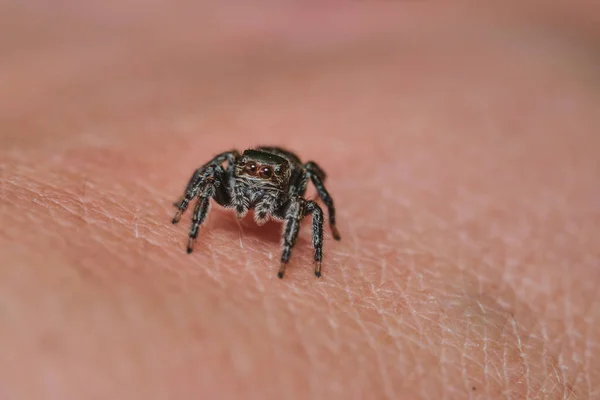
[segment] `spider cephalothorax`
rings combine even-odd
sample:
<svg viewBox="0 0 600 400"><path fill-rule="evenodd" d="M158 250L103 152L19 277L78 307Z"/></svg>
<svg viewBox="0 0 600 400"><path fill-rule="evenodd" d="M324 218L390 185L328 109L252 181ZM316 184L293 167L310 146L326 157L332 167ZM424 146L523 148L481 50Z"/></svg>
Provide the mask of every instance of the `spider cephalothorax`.
<svg viewBox="0 0 600 400"><path fill-rule="evenodd" d="M172 220L174 224L179 222L182 214L187 208L191 200L198 197L194 210L187 249L188 253L192 252L194 242L198 234L199 227L205 219L212 197L221 206L234 209L239 218L244 217L250 209L254 210L254 218L257 224L262 224L270 218L284 221L283 249L278 276L282 278L298 235L301 221L307 215L312 214L313 228L312 240L314 249L315 273L317 277L321 276L322 249L323 243L323 212L317 203L303 198L309 181L313 182L319 195L328 209L330 226L335 240L341 240L335 224L335 210L332 198L323 185L326 175L316 163L310 162L303 164L295 154L277 147L259 147L245 151L241 154L235 150L219 154L206 164L194 172L181 199L174 205L179 209Z"/></svg>

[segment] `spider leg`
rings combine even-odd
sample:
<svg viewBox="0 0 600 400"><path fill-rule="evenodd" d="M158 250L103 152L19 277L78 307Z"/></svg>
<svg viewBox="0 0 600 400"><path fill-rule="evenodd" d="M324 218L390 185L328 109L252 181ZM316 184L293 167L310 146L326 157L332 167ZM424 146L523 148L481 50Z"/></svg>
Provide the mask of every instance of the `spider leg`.
<svg viewBox="0 0 600 400"><path fill-rule="evenodd" d="M204 222L210 209L210 201L212 197L219 205L226 207L230 205L231 198L229 186L233 175L233 165L225 171L221 166L215 167L213 172L214 182L212 185L208 185L203 189L195 206L192 218L192 223L189 232L189 236L187 250L188 254L192 252L195 241L198 235L200 225Z"/></svg>
<svg viewBox="0 0 600 400"><path fill-rule="evenodd" d="M290 189L289 194L292 196L298 196L303 197L306 191L309 180L309 175L302 169L297 169L293 174L290 179Z"/></svg>
<svg viewBox="0 0 600 400"><path fill-rule="evenodd" d="M186 210L191 200L203 192L208 188L208 190L214 189L216 179L215 175L222 170L221 164L226 161L228 162L227 172L232 171L235 160L240 154L235 150L222 153L216 156L210 161L195 171L189 181L182 196L174 205L178 209L172 220L172 224L177 224L180 220L182 215Z"/></svg>
<svg viewBox="0 0 600 400"><path fill-rule="evenodd" d="M312 201L307 201L305 206L304 215L312 214L312 242L314 250L315 274L317 277L321 277L322 254L323 242L323 214L322 210L318 204Z"/></svg>
<svg viewBox="0 0 600 400"><path fill-rule="evenodd" d="M325 204L328 210L329 222L332 233L335 240L340 240L341 238L336 226L336 214L333 200L329 193L324 186L324 182L326 175L322 169L314 162L310 161L303 166L305 168L311 180L315 186L320 197ZM305 185L303 189L307 188Z"/></svg>
<svg viewBox="0 0 600 400"><path fill-rule="evenodd" d="M183 195L178 202L174 203L174 206L178 209L172 220L172 224L176 224L180 221L182 214L186 211L189 204L198 194L204 190L204 188L214 182L214 178L211 176L213 172L212 169L203 168L196 171L192 177Z"/></svg>
<svg viewBox="0 0 600 400"><path fill-rule="evenodd" d="M321 276L322 255L323 241L323 214L322 210L318 204L312 201L307 201L301 198L296 198L298 199L290 203L286 212L285 227L283 237L283 248L280 267L278 274L279 279L284 276L286 266L291 256L291 252L296 242L299 232L301 220L307 215L312 214L312 242L314 249L315 273L317 277Z"/></svg>
<svg viewBox="0 0 600 400"><path fill-rule="evenodd" d="M197 202L194 209L194 213L192 217L192 224L189 231L189 237L188 241L187 252L190 253L193 251L193 246L196 238L197 238L199 230L199 226L203 223L208 213L210 204L210 197L202 196Z"/></svg>
<svg viewBox="0 0 600 400"><path fill-rule="evenodd" d="M300 227L300 223L304 215L304 199L297 197L299 198L292 199L285 210L284 230L283 237L283 247L280 266L278 273L278 278L283 278L287 264L290 258L292 249L296 242Z"/></svg>

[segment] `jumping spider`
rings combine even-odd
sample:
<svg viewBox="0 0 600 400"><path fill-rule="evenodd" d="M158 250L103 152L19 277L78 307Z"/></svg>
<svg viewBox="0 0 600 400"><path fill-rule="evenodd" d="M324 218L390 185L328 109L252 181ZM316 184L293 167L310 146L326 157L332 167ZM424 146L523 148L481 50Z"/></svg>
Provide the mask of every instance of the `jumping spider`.
<svg viewBox="0 0 600 400"><path fill-rule="evenodd" d="M241 154L235 150L222 153L195 171L188 183L183 196L173 205L179 209L172 220L173 224L177 224L193 198L199 198L195 206L188 241L187 252L191 254L199 228L207 216L211 197L222 207L233 208L239 218L243 218L250 209L254 209L254 221L262 226L270 217L284 222L283 239L283 248L278 276L282 278L298 235L301 221L305 216L312 214L312 241L314 249L315 273L317 277L321 276L323 236L323 211L316 202L304 198L309 179L313 182L320 197L327 206L330 226L335 240L340 240L340 235L335 224L335 210L333 201L323 183L326 177L324 171L313 161L303 164L295 154L281 148L263 146L246 150Z"/></svg>

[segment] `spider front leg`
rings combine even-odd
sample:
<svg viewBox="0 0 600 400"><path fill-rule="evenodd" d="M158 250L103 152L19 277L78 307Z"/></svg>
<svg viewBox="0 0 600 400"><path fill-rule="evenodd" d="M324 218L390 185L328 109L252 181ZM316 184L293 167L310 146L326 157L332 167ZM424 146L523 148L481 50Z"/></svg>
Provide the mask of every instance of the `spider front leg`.
<svg viewBox="0 0 600 400"><path fill-rule="evenodd" d="M191 253L193 250L193 246L196 239L198 235L200 225L203 223L208 213L210 204L210 197L203 196L197 201L192 218L192 224L189 231L189 236L187 249L187 253Z"/></svg>
<svg viewBox="0 0 600 400"><path fill-rule="evenodd" d="M211 198L214 198L217 203L224 206L229 204L230 200L229 186L232 174L231 170L224 171L220 165L214 168L212 178L207 180L207 184L201 189L198 201L196 203L189 232L189 237L188 241L187 252L192 253L194 244L198 234L200 226L205 220L209 211Z"/></svg>
<svg viewBox="0 0 600 400"><path fill-rule="evenodd" d="M180 220L182 215L186 210L191 200L202 193L208 188L208 190L214 189L216 179L215 175L223 172L221 165L224 161L228 162L227 172L230 173L233 169L234 164L236 159L240 156L238 151L235 150L219 154L206 164L196 170L190 179L186 187L183 195L174 205L178 210L172 220L172 224L177 224Z"/></svg>
<svg viewBox="0 0 600 400"><path fill-rule="evenodd" d="M304 165L304 167L308 173L309 176L316 188L319 195L327 207L329 216L329 223L334 239L338 241L342 239L336 226L336 213L334 203L332 198L324 186L324 182L326 175L322 169L314 162L310 161Z"/></svg>
<svg viewBox="0 0 600 400"><path fill-rule="evenodd" d="M216 178L214 177L215 169L219 167L215 165L216 166L203 167L195 171L186 188L184 194L179 201L175 202L174 205L178 209L172 220L173 225L180 222L182 214L185 212L190 202L207 188L213 186Z"/></svg>
<svg viewBox="0 0 600 400"><path fill-rule="evenodd" d="M313 224L312 231L312 241L314 249L315 273L317 277L321 276L322 253L323 239L323 213L319 205L312 201L307 201L301 198L297 198L296 200L291 202L287 208L285 222L285 228L283 236L283 248L280 267L277 277L282 278L284 275L286 267L291 255L291 251L295 244L298 236L301 220L309 214L312 214L312 220Z"/></svg>
<svg viewBox="0 0 600 400"><path fill-rule="evenodd" d="M283 236L283 247L280 266L278 273L278 278L283 278L287 264L289 261L291 255L291 251L295 244L299 231L301 222L304 212L304 208L303 199L299 198L290 202L285 213L285 218L284 222L285 226Z"/></svg>

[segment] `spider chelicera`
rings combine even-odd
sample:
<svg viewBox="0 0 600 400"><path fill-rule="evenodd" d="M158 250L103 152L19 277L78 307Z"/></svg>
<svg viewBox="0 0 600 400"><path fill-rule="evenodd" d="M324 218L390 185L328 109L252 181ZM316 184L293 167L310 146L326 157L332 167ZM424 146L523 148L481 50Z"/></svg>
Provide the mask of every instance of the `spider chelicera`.
<svg viewBox="0 0 600 400"><path fill-rule="evenodd" d="M333 200L323 184L327 174L314 162L310 161L303 164L295 154L282 148L263 146L246 150L241 154L235 150L222 153L195 171L188 183L183 196L174 205L178 209L172 221L174 225L178 223L189 204L194 198L198 197L193 213L187 249L188 254L192 252L195 239L198 235L199 227L206 218L212 197L220 206L234 209L239 218L243 218L250 209L254 209L254 221L261 226L270 218L284 222L283 239L283 248L278 276L282 278L298 235L301 221L307 215L312 214L312 243L314 248L315 276L321 277L323 237L323 211L317 203L303 198L310 178L328 210L330 227L335 240L340 240L340 235L335 224L335 209Z"/></svg>

